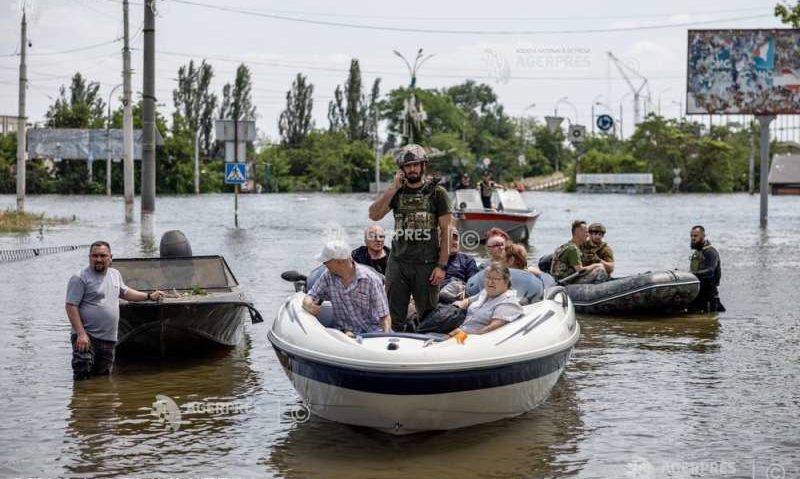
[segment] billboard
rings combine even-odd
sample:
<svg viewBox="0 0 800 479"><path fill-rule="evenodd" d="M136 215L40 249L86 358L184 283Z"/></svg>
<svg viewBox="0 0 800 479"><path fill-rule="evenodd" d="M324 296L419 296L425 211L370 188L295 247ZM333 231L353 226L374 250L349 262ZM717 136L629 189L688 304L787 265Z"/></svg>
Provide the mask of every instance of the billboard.
<svg viewBox="0 0 800 479"><path fill-rule="evenodd" d="M758 30L688 30L687 114L752 114L759 115L800 113L800 29L762 29Z"/></svg>

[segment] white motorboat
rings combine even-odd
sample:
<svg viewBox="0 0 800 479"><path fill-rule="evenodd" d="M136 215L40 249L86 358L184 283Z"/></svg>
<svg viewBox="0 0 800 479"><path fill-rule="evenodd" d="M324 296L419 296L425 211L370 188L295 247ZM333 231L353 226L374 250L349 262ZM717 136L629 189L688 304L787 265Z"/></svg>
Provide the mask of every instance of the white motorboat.
<svg viewBox="0 0 800 479"><path fill-rule="evenodd" d="M478 190L470 189L461 189L454 192L454 202L455 208L453 214L456 226L462 235L469 231L477 233L482 242L490 228L497 227L506 232L514 242L527 241L540 214L537 210L528 208L517 190L498 190L494 192L492 201L496 208L490 209L484 208Z"/></svg>
<svg viewBox="0 0 800 479"><path fill-rule="evenodd" d="M353 338L324 325L330 314L330 304L325 302L319 320L302 308L303 292L294 293L281 307L268 336L287 375L311 412L328 420L378 429L393 434L407 434L421 431L454 429L520 415L535 408L546 399L564 369L580 333L572 304L563 288L556 287L546 290L544 300L524 307L524 317L484 335L470 335L462 345L453 339L442 340L442 336L402 333L369 333Z"/></svg>

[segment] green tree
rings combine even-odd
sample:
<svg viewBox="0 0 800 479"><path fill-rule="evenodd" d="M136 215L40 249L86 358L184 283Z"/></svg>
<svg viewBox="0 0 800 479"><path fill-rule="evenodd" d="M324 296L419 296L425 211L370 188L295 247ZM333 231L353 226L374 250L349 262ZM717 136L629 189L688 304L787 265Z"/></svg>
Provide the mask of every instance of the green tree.
<svg viewBox="0 0 800 479"><path fill-rule="evenodd" d="M343 90L337 85L334 94L334 100L329 102L328 115L330 131L344 131L350 141L365 140L374 137L375 116L378 112L377 107L380 79L376 79L372 88L369 100L365 97L362 87L362 80L359 62L356 58L351 61L348 77Z"/></svg>
<svg viewBox="0 0 800 479"><path fill-rule="evenodd" d="M202 148L206 155L211 151L211 136L214 112L217 106L218 98L210 89L210 83L214 75L212 67L203 60L197 68L191 59L188 65L181 66L178 70L178 86L173 92L173 99L176 110L174 115L181 115L185 120L185 124L192 133L196 132L198 127L202 129L201 138Z"/></svg>
<svg viewBox="0 0 800 479"><path fill-rule="evenodd" d="M774 15L780 19L782 23L790 25L795 28L800 27L800 2L798 2L793 5L789 2L785 2L774 5Z"/></svg>
<svg viewBox="0 0 800 479"><path fill-rule="evenodd" d="M227 83L223 88L223 92L222 101L220 107L220 119L245 120L255 120L256 116L256 109L253 103L252 96L252 82L250 70L244 63L237 67L235 80L233 84Z"/></svg>
<svg viewBox="0 0 800 479"><path fill-rule="evenodd" d="M105 121L105 104L99 94L100 85L96 82L89 82L78 72L72 77L68 96L66 87L62 85L59 90L59 98L49 107L46 115L48 127L57 128L103 128Z"/></svg>
<svg viewBox="0 0 800 479"><path fill-rule="evenodd" d="M313 100L313 93L314 87L303 74L298 73L292 84L292 88L286 93L286 108L281 114L279 120L279 130L282 144L290 146L299 146L305 139L313 129L314 123L312 118Z"/></svg>

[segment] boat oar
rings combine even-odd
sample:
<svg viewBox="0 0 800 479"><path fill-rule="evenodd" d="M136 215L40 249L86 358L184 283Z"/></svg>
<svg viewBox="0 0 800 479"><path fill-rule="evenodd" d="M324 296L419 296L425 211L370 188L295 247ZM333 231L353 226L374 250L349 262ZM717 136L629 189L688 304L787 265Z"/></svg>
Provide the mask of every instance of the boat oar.
<svg viewBox="0 0 800 479"><path fill-rule="evenodd" d="M581 275L580 271L572 274L558 281L556 281L556 284L563 286L565 286L570 282L577 278L577 277Z"/></svg>

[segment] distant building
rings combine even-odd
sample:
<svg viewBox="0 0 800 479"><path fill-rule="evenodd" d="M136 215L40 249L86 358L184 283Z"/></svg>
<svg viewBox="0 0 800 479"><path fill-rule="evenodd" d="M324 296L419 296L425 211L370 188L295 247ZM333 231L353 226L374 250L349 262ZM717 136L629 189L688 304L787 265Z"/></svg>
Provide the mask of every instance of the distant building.
<svg viewBox="0 0 800 479"><path fill-rule="evenodd" d="M773 159L768 178L770 186L770 190L773 195L800 195L800 155L782 155L773 157Z"/></svg>
<svg viewBox="0 0 800 479"><path fill-rule="evenodd" d="M629 194L646 193L655 193L655 187L652 173L625 173L621 174L576 174L576 191L580 193L625 193Z"/></svg>
<svg viewBox="0 0 800 479"><path fill-rule="evenodd" d="M18 116L0 115L0 134L15 133L17 132L18 122Z"/></svg>

